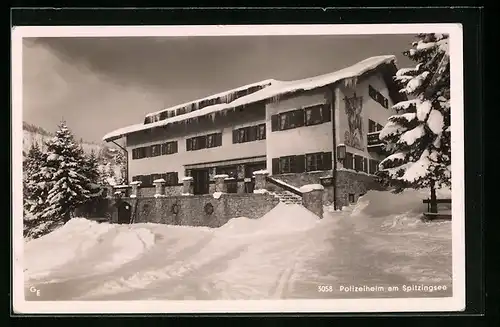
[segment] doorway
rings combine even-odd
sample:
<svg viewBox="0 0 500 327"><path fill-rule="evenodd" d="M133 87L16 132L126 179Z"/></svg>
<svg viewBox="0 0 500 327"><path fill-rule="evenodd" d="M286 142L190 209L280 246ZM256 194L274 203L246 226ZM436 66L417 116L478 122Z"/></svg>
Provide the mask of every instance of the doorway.
<svg viewBox="0 0 500 327"><path fill-rule="evenodd" d="M193 184L194 182L193 192L195 195L204 194L208 194L209 192L209 170L207 169L194 169L191 171L191 175L193 178Z"/></svg>
<svg viewBox="0 0 500 327"><path fill-rule="evenodd" d="M131 217L131 206L129 203L125 202L121 202L118 206L118 223L121 224L126 224L130 223Z"/></svg>

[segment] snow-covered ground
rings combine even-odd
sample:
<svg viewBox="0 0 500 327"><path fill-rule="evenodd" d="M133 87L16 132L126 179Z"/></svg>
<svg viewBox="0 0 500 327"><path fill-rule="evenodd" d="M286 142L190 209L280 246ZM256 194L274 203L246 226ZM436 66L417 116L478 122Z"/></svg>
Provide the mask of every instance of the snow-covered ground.
<svg viewBox="0 0 500 327"><path fill-rule="evenodd" d="M83 219L74 219L61 228L50 234L26 244L24 261L26 290L33 285L40 290L40 297L26 291L27 300L139 300L146 299L185 300L247 299L408 297L451 296L451 222L424 223L418 219L426 207L421 200L427 197L428 192L406 191L398 196L385 192L370 191L353 206L336 213L328 207L321 221L302 206L280 204L261 219L234 218L218 229L152 224L119 225L101 224ZM399 286L399 292L345 292L348 286ZM404 285L446 286L446 291L424 292L403 290Z"/></svg>

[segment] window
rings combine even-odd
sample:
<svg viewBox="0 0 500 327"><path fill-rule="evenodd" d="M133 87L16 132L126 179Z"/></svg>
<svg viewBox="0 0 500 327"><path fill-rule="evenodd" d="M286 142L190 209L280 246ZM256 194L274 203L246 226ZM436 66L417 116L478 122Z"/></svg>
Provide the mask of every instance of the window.
<svg viewBox="0 0 500 327"><path fill-rule="evenodd" d="M202 149L207 148L217 147L222 145L222 133L214 133L212 134L195 137L188 139L186 139L186 150L189 151L193 151Z"/></svg>
<svg viewBox="0 0 500 327"><path fill-rule="evenodd" d="M353 169L354 165L353 164L353 154L348 152L346 152L346 154L344 162L344 168L349 169Z"/></svg>
<svg viewBox="0 0 500 327"><path fill-rule="evenodd" d="M369 86L369 96L374 100L387 109L389 105L388 103L388 99L384 96L378 91L370 85Z"/></svg>
<svg viewBox="0 0 500 327"><path fill-rule="evenodd" d="M173 142L169 142L162 144L161 145L161 155L165 155L177 153L178 152L177 145L177 141L171 141Z"/></svg>
<svg viewBox="0 0 500 327"><path fill-rule="evenodd" d="M261 125L251 126L245 127L237 129L233 131L233 143L241 143L250 142L258 140L262 140L266 138L265 129L265 124L259 124Z"/></svg>
<svg viewBox="0 0 500 327"><path fill-rule="evenodd" d="M323 153L314 153L310 154L306 154L306 171L315 171L322 170L323 166Z"/></svg>
<svg viewBox="0 0 500 327"><path fill-rule="evenodd" d="M295 163L294 156L288 156L286 157L280 157L279 159L280 169L280 173L291 173L295 171Z"/></svg>
<svg viewBox="0 0 500 327"><path fill-rule="evenodd" d="M264 124L262 124L257 126L257 140L262 140L266 139L266 125Z"/></svg>
<svg viewBox="0 0 500 327"><path fill-rule="evenodd" d="M331 121L331 115L330 108L329 104L324 104L320 105L317 105L309 107L304 108L305 116L305 125L307 126L319 124Z"/></svg>
<svg viewBox="0 0 500 327"><path fill-rule="evenodd" d="M376 132L377 126L377 125L374 121L369 119L368 124L368 133Z"/></svg>
<svg viewBox="0 0 500 327"><path fill-rule="evenodd" d="M174 186L178 184L178 173L176 172L169 172L165 174L164 175L163 179L164 178L166 182L166 185L170 186Z"/></svg>
<svg viewBox="0 0 500 327"><path fill-rule="evenodd" d="M369 165L369 172L370 174L374 174L378 171L378 167L379 163L377 160L370 160Z"/></svg>
<svg viewBox="0 0 500 327"><path fill-rule="evenodd" d="M367 158L363 158L363 172L368 173L368 160Z"/></svg>
<svg viewBox="0 0 500 327"><path fill-rule="evenodd" d="M152 145L151 148L151 155L152 157L159 156L161 153L161 146L159 145Z"/></svg>
<svg viewBox="0 0 500 327"><path fill-rule="evenodd" d="M351 202L351 204L355 202L355 194L350 193L348 196L348 200L350 204Z"/></svg>
<svg viewBox="0 0 500 327"><path fill-rule="evenodd" d="M331 121L331 110L329 104L323 104L319 105L315 105L301 109L292 110L271 116L271 130L274 131L285 130L305 126L309 126L323 123Z"/></svg>
<svg viewBox="0 0 500 327"><path fill-rule="evenodd" d="M377 132L382 130L384 126L370 119L369 118L368 125L368 133L370 133Z"/></svg>
<svg viewBox="0 0 500 327"><path fill-rule="evenodd" d="M327 170L332 169L332 152L320 152L318 153L312 153L303 155L287 156L272 159L272 173L274 174L297 173L301 173L305 172Z"/></svg>

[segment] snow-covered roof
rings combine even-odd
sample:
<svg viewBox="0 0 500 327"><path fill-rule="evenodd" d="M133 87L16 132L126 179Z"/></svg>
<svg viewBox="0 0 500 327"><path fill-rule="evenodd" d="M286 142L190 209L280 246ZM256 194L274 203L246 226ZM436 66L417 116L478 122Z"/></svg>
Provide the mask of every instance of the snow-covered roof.
<svg viewBox="0 0 500 327"><path fill-rule="evenodd" d="M322 87L347 79L355 78L384 64L395 63L396 59L394 55L382 55L368 58L348 67L332 73L322 75L304 79L292 81L267 80L252 84L187 103L179 105L154 113L148 114L149 117L159 114L166 111L171 111L191 105L198 104L203 101L224 97L231 100L231 94L257 86L263 86L260 90L254 92L227 102L207 106L203 108L161 120L145 124L143 123L132 125L118 129L107 134L103 138L104 141L109 141L117 139L131 133L163 126L207 115L212 115L218 112L278 97L290 93L311 90Z"/></svg>

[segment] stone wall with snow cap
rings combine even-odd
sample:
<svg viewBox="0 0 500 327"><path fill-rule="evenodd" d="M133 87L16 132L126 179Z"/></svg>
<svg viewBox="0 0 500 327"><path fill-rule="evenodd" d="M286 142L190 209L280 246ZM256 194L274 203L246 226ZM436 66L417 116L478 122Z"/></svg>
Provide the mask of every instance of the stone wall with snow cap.
<svg viewBox="0 0 500 327"><path fill-rule="evenodd" d="M236 194L217 193L210 195L175 196L161 197L122 198L121 201L126 201L133 209L136 205L137 215L134 223L159 223L173 225L220 227L232 218L243 217L254 219L260 218L276 206L280 202L277 198L269 194ZM114 222L118 221L117 211L116 206L110 205L111 214Z"/></svg>
<svg viewBox="0 0 500 327"><path fill-rule="evenodd" d="M301 187L300 190L302 193L302 202L304 206L310 211L317 215L318 217L323 218L323 210L324 200L323 202L324 187L319 184L309 184Z"/></svg>

